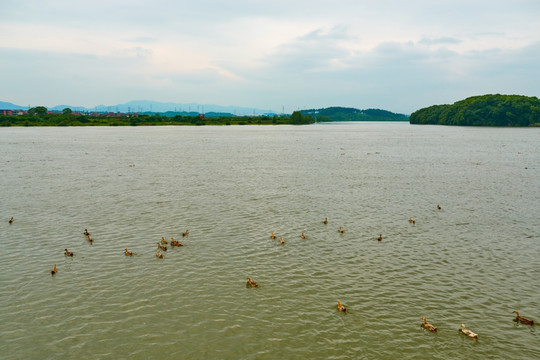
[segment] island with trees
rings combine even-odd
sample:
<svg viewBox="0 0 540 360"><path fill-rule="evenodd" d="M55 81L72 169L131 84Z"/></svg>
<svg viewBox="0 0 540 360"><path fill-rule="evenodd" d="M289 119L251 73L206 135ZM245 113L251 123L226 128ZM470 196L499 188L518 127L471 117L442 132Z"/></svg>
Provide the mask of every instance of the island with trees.
<svg viewBox="0 0 540 360"><path fill-rule="evenodd" d="M540 126L540 100L536 97L530 97L518 95L511 95L489 94L490 95L474 96L458 101L453 104L439 105L435 105L418 110L410 115L410 124L435 124L442 125L475 126L514 127Z"/></svg>

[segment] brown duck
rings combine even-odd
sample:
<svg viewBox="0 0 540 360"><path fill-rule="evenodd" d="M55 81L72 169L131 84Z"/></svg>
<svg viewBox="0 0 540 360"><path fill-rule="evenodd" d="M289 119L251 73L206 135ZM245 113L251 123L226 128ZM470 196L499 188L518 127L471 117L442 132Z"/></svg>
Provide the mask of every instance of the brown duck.
<svg viewBox="0 0 540 360"><path fill-rule="evenodd" d="M533 320L520 316L517 310L514 310L514 312L516 315L515 321L519 323L520 322L527 325L534 325L534 320Z"/></svg>
<svg viewBox="0 0 540 360"><path fill-rule="evenodd" d="M438 328L431 324L426 321L426 317L424 316L420 318L424 321L423 322L422 326L427 329L433 332L436 332Z"/></svg>

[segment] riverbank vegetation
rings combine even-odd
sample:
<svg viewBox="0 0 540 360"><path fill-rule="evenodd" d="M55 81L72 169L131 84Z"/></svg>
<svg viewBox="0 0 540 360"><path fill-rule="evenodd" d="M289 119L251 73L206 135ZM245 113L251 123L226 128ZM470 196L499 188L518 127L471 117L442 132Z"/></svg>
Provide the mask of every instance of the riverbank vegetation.
<svg viewBox="0 0 540 360"><path fill-rule="evenodd" d="M38 106L25 111L21 111L14 115L0 115L0 126L146 126L169 125L199 126L204 125L278 125L282 124L301 125L319 122L360 121L408 121L408 116L378 109L359 110L354 108L334 107L318 109L296 111L291 114L251 116L237 116L225 113L211 113L207 114L189 113L177 113L167 112L162 114L156 113L119 113L89 112L85 113L73 112L70 108L66 108L61 112L49 112L46 107Z"/></svg>
<svg viewBox="0 0 540 360"><path fill-rule="evenodd" d="M158 114L109 113L76 113L67 108L60 113L50 113L44 106L29 109L25 114L13 115L0 115L0 126L147 126L170 125L196 126L209 125L274 125L285 124L298 125L314 123L315 119L308 115L302 115L299 111L289 115L279 115L245 116L223 115L209 116L197 115L181 115L169 116Z"/></svg>
<svg viewBox="0 0 540 360"><path fill-rule="evenodd" d="M421 109L411 114L410 119L410 124L432 124L447 125L470 126L499 126L503 127L512 126L516 127L533 126L540 126L540 100L535 97L531 97L516 95L505 95L495 94L470 97L450 105L436 105Z"/></svg>

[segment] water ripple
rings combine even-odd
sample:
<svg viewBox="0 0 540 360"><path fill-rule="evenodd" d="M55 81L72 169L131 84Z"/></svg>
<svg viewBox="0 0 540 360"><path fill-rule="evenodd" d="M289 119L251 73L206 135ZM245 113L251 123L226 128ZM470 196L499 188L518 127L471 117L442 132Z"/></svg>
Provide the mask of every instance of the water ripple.
<svg viewBox="0 0 540 360"><path fill-rule="evenodd" d="M536 216L540 197L539 170L524 164L539 162L536 130L482 129L484 137L461 128L415 127L403 124L369 124L302 127L1 129L0 150L9 160L0 170L2 188L9 188L0 204L1 213L16 217L13 225L0 224L0 260L7 269L0 277L2 292L0 296L0 348L5 359L69 356L75 358L223 358L266 359L285 358L364 359L387 358L536 358L540 352L537 329L512 322L514 308L537 320L538 280L534 275L540 265L538 256L540 233ZM161 260L154 255L161 237L180 241L186 246L168 249ZM458 335L461 322L480 334L478 342ZM436 335L421 328L421 315L440 328ZM258 288L245 288L247 275L259 283ZM285 245L269 238L272 231L285 239ZM337 299L349 308L345 314L336 310ZM95 241L90 245L82 233L87 227ZM76 253L73 258L63 256L65 247ZM56 262L59 272L51 277L50 270ZM132 257L123 256L126 247L136 254ZM527 159L516 158L517 151L527 154ZM500 141L510 144L501 151ZM189 237L180 235L189 228Z"/></svg>

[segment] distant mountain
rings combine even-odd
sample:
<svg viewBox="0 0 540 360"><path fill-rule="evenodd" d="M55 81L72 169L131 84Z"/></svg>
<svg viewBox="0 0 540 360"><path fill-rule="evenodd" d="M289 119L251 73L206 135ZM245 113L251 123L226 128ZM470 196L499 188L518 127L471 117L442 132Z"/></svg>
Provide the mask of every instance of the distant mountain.
<svg viewBox="0 0 540 360"><path fill-rule="evenodd" d="M226 106L206 104L188 103L161 102L146 100L136 100L127 102L122 104L110 105L99 105L93 108L73 107L66 105L60 105L48 109L51 110L60 111L68 106L75 111L119 112L158 113L174 112L177 113L207 113L211 112L216 113L228 113L236 115L259 115L267 113L272 113L272 111L260 109L235 106Z"/></svg>
<svg viewBox="0 0 540 360"><path fill-rule="evenodd" d="M47 107L48 110L53 111L61 111L66 108L69 108L73 110L71 111L75 111L75 109L77 109L81 111L85 111L88 110L83 107L76 107L69 105L56 105L58 106L50 107L52 108ZM90 110L92 109L87 109Z"/></svg>
<svg viewBox="0 0 540 360"><path fill-rule="evenodd" d="M13 104L14 103L0 101L0 109L11 110L25 110L29 108L26 106L21 106Z"/></svg>
<svg viewBox="0 0 540 360"><path fill-rule="evenodd" d="M394 113L389 111L378 109L368 109L362 110L354 108L340 107L329 107L329 108L301 110L302 115L312 115L318 122L333 121L408 121L409 119L408 115Z"/></svg>
<svg viewBox="0 0 540 360"><path fill-rule="evenodd" d="M238 115L253 115L272 114L276 113L267 109L262 109L234 106L226 106L206 104L190 103L183 103L161 102L145 100L139 100L135 101L130 101L126 103L113 105L100 105L90 108L63 104L50 107L40 104L32 106L44 106L51 111L61 111L65 108L70 108L74 111L118 112L159 113L173 112L178 113L218 113ZM29 106L22 106L6 102L0 101L0 109L13 110L27 110Z"/></svg>

